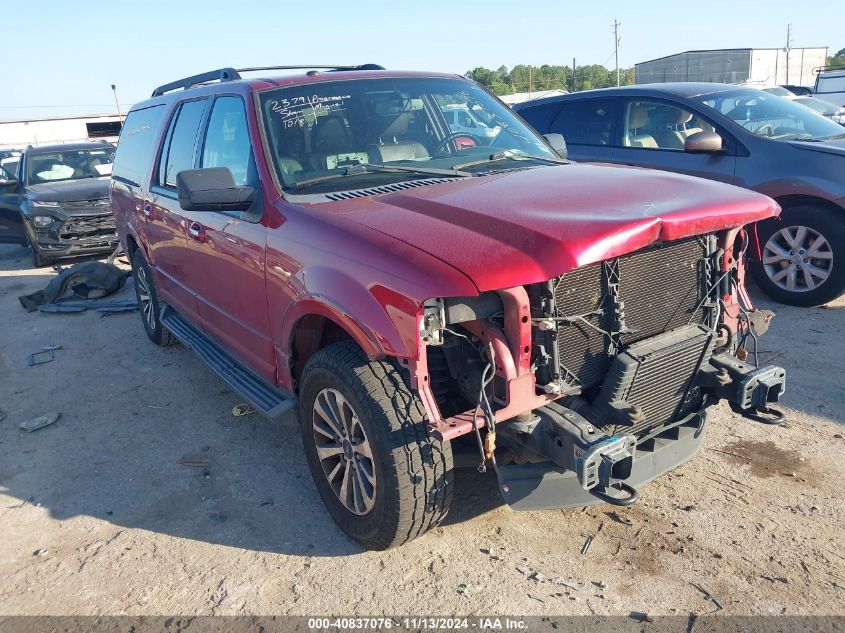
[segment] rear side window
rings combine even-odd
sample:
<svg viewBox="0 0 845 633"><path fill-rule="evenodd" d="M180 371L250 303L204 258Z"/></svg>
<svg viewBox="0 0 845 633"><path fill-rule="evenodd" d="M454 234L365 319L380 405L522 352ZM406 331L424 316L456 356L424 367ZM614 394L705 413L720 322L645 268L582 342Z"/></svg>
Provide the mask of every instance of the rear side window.
<svg viewBox="0 0 845 633"><path fill-rule="evenodd" d="M177 174L181 171L194 168L194 156L199 127L206 107L206 100L198 100L182 103L171 123L159 163L158 185L175 189Z"/></svg>
<svg viewBox="0 0 845 633"><path fill-rule="evenodd" d="M201 167L229 167L236 184L240 186L246 185L252 180L251 173L254 169L245 108L241 97L225 96L215 100L209 120L202 156Z"/></svg>
<svg viewBox="0 0 845 633"><path fill-rule="evenodd" d="M613 131L615 119L616 106L614 101L607 99L598 100L581 100L564 103L550 127L550 132L562 134L567 144L582 145L610 145L613 141Z"/></svg>
<svg viewBox="0 0 845 633"><path fill-rule="evenodd" d="M562 105L559 101L549 103L536 105L531 107L524 107L517 112L536 130L542 134L549 133L552 120L554 119L561 109ZM569 142L568 138L564 139Z"/></svg>
<svg viewBox="0 0 845 633"><path fill-rule="evenodd" d="M156 137L165 111L163 104L140 110L131 111L127 116L121 132L112 173L115 178L137 186L143 181L151 162L154 151L153 146Z"/></svg>

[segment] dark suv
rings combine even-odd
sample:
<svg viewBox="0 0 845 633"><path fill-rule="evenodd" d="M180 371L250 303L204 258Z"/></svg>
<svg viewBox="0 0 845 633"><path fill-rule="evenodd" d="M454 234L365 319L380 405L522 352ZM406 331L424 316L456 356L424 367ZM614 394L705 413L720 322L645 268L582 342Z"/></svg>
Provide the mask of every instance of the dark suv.
<svg viewBox="0 0 845 633"><path fill-rule="evenodd" d="M690 458L701 444L710 406L723 397L745 415L779 415L769 407L784 389L784 370L742 362L770 315L753 309L743 291L742 254L749 241L741 225L776 215L778 207L770 198L730 186L666 173L570 164L498 100L475 83L456 75L398 72L368 66L340 68L261 68L261 78L245 79L233 68L218 70L166 84L129 112L118 145L110 198L122 244L131 259L143 324L151 341L165 346L179 339L263 412L274 419L297 404L304 448L317 489L340 527L369 548L385 548L410 540L442 520L451 502L455 462L492 469L506 503L518 509L580 506L600 502L626 506L637 499L637 487ZM445 113L464 108L497 132L493 138L451 128Z"/></svg>
<svg viewBox="0 0 845 633"><path fill-rule="evenodd" d="M30 146L23 151L14 173L6 172L0 173L0 242L19 243L29 246L35 266L45 266L62 257L100 254L113 251L118 243L113 216L110 212L108 199L109 181L114 155L114 146L105 142L87 142L56 145Z"/></svg>
<svg viewBox="0 0 845 633"><path fill-rule="evenodd" d="M681 82L630 86L581 92L518 104L513 108L541 133L559 133L564 136L570 157L580 161L598 161L666 170L731 183L771 196L783 207L782 214L751 227L750 268L761 290L782 303L803 306L817 306L840 296L845 288L845 129L799 103L760 90L735 85Z"/></svg>

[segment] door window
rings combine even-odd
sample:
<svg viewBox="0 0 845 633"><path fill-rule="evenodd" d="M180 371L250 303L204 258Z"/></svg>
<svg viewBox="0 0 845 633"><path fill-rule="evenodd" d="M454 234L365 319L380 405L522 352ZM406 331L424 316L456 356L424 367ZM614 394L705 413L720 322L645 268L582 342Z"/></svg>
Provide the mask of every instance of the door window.
<svg viewBox="0 0 845 633"><path fill-rule="evenodd" d="M595 100L576 100L563 104L550 127L550 132L562 134L567 144L600 146L612 144L615 113L615 106L613 101L608 99L597 99Z"/></svg>
<svg viewBox="0 0 845 633"><path fill-rule="evenodd" d="M714 132L714 127L700 117L689 111L671 104L647 101L628 101L625 110L623 136L623 146L627 147L679 151L683 151L686 138L698 132L707 131Z"/></svg>
<svg viewBox="0 0 845 633"><path fill-rule="evenodd" d="M202 167L229 167L237 186L244 186L251 180L250 173L253 168L252 153L245 110L243 102L239 97L228 96L215 99L206 134L202 158Z"/></svg>
<svg viewBox="0 0 845 633"><path fill-rule="evenodd" d="M199 127L206 105L206 100L187 101L182 104L172 122L164 145L162 157L159 162L158 184L167 188L176 189L176 175L181 171L194 168L194 153Z"/></svg>

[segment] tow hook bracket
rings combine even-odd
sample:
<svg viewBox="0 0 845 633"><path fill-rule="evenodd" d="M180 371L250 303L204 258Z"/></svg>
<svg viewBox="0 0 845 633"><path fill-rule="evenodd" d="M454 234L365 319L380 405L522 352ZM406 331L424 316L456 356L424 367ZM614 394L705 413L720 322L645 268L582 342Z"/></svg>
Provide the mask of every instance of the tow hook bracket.
<svg viewBox="0 0 845 633"><path fill-rule="evenodd" d="M623 481L632 475L636 448L636 439L632 435L608 436L586 419L571 409L553 403L536 411L530 422L526 423L513 422L502 426L499 433L517 456L517 462L523 461L520 456L538 455L549 460L557 466L574 473L582 489L609 503L617 505L629 505L637 499L637 491ZM534 461L526 457L524 461ZM622 496L613 493L621 492Z"/></svg>
<svg viewBox="0 0 845 633"><path fill-rule="evenodd" d="M773 365L757 368L726 353L714 355L711 359L709 370L702 371L703 386L707 387L718 397L728 400L732 410L749 419L770 424L781 424L784 420L784 414L769 405L778 402L786 387L786 371L781 367Z"/></svg>

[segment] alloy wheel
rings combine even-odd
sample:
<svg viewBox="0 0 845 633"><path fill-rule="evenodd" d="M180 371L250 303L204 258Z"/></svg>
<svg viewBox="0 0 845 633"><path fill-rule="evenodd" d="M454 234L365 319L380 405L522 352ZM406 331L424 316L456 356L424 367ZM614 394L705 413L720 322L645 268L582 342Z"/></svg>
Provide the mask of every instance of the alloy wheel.
<svg viewBox="0 0 845 633"><path fill-rule="evenodd" d="M770 237L763 248L762 263L765 271L771 282L780 288L789 292L806 292L814 290L828 279L833 268L833 251L828 241L822 234L806 226L789 226L779 230Z"/></svg>
<svg viewBox="0 0 845 633"><path fill-rule="evenodd" d="M146 272L143 267L136 268L136 275L135 279L136 285L136 289L141 310L144 320L151 330L154 330L156 326L156 320L149 281L147 278Z"/></svg>
<svg viewBox="0 0 845 633"><path fill-rule="evenodd" d="M324 474L336 496L347 510L357 515L367 515L375 505L377 485L372 449L364 429L349 401L335 388L323 388L314 400L312 418L312 429L317 455Z"/></svg>

